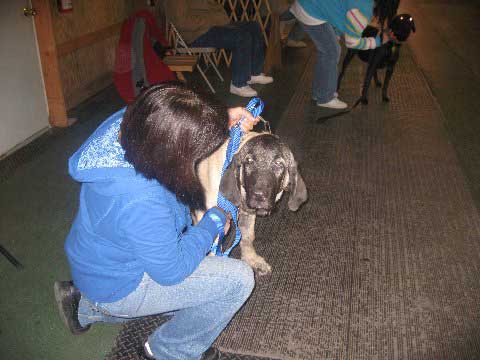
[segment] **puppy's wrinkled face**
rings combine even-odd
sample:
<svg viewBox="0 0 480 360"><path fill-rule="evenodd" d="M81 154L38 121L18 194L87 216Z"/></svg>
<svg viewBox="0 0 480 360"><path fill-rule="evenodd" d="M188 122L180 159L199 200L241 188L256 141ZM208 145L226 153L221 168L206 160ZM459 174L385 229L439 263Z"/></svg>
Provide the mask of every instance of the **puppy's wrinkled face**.
<svg viewBox="0 0 480 360"><path fill-rule="evenodd" d="M279 139L273 136L259 136L247 142L236 156L240 166L238 175L241 185L241 201L245 204L247 208L255 211L257 215L264 216L269 215L273 208L276 202L281 196L288 172L288 160L283 151L284 146L280 143Z"/></svg>
<svg viewBox="0 0 480 360"><path fill-rule="evenodd" d="M250 138L245 139L245 143L234 156L230 165L223 174L220 184L220 192L236 206L246 213L263 216L269 215L277 201L281 198L284 191L289 192L288 208L292 211L297 211L308 198L306 186L298 170L297 164L289 147L280 141L277 136L267 133L249 133Z"/></svg>

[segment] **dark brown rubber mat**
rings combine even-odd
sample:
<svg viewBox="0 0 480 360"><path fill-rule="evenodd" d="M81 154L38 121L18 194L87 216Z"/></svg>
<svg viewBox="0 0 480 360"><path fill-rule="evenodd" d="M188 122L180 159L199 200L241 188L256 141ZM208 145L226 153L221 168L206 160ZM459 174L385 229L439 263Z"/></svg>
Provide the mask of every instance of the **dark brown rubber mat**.
<svg viewBox="0 0 480 360"><path fill-rule="evenodd" d="M350 360L421 359L480 359L480 219L457 158L443 128L442 115L422 75L413 61L409 48L405 46L390 86L390 104L381 103L381 90L371 86L368 106L360 106L348 114L317 124L316 119L330 112L319 108L312 102L310 86L313 67L310 63L277 130L278 134L293 148L309 191L309 202L297 213L290 213L282 202L277 213L257 222L257 250L273 266L273 275L258 280L253 296L216 343L222 349L296 360L346 359ZM355 60L346 76L341 98L352 104L359 95L365 65Z"/></svg>

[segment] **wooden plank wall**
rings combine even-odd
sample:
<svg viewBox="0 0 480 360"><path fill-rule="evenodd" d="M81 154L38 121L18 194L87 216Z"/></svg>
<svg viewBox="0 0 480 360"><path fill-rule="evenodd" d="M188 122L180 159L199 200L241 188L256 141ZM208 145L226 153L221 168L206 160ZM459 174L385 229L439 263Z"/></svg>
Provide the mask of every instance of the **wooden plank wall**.
<svg viewBox="0 0 480 360"><path fill-rule="evenodd" d="M147 0L82 0L73 2L74 10L69 13L60 13L57 8L57 0L49 0L51 8L52 20L59 62L64 98L68 110L112 83L112 74L115 58L115 52L118 42L121 24L125 19L139 9L144 8L154 12L158 11L160 1L156 1L156 7L147 6Z"/></svg>

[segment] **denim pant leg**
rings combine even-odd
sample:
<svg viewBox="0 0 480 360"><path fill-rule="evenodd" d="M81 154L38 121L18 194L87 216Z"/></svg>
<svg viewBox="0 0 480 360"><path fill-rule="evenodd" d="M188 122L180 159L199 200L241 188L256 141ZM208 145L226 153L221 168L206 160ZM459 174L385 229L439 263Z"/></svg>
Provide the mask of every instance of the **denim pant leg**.
<svg viewBox="0 0 480 360"><path fill-rule="evenodd" d="M254 277L252 269L241 260L221 257L206 257L194 273L178 285L166 286L159 285L146 274L135 291L119 301L112 303L103 303L97 305L105 313L118 318L132 318L161 313L173 312L173 317L154 331L148 340L151 349L156 359L168 360L172 359L198 360L201 356L211 345L249 296L254 286Z"/></svg>
<svg viewBox="0 0 480 360"><path fill-rule="evenodd" d="M260 26L257 21L244 21L242 22L236 22L237 26L239 27L241 31L249 33L251 37L251 42L252 46L251 53L251 65L252 63L251 74L252 76L259 75L263 71L265 56L265 43L262 31Z"/></svg>
<svg viewBox="0 0 480 360"><path fill-rule="evenodd" d="M337 86L338 71L337 66L340 58L341 50L339 42L332 26L328 23L314 26L303 25L305 31L310 37L316 46L317 56L315 67L313 83L313 97L320 103L325 103L333 99Z"/></svg>
<svg viewBox="0 0 480 360"><path fill-rule="evenodd" d="M252 75L258 75L263 70L264 56L264 51L263 44L258 39L263 41L260 29L258 23L254 22L248 22L254 25L245 25L246 22L238 22L227 25L212 27L209 31L197 38L191 45L198 47L212 47L229 49L232 53L232 82L234 86L239 87L245 86Z"/></svg>
<svg viewBox="0 0 480 360"><path fill-rule="evenodd" d="M100 305L99 303L92 302L82 295L79 303L78 314L78 320L81 326L86 326L97 322L116 323L123 323L131 320L133 318L126 317L114 316L105 311Z"/></svg>

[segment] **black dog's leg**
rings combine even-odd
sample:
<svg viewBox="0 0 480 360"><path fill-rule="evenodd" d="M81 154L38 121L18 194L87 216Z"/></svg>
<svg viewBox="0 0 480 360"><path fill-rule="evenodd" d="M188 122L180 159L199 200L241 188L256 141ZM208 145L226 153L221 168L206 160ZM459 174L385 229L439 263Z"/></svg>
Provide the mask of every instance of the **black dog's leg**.
<svg viewBox="0 0 480 360"><path fill-rule="evenodd" d="M382 85L382 84L378 77L378 73L377 69L375 69L374 76L374 80L377 87L381 87Z"/></svg>
<svg viewBox="0 0 480 360"><path fill-rule="evenodd" d="M368 64L367 70L362 90L361 100L360 98L361 103L365 105L368 104L368 92L371 81L374 74L376 70L375 57L375 55L373 55L370 60Z"/></svg>
<svg viewBox="0 0 480 360"><path fill-rule="evenodd" d="M389 102L389 98L387 94L388 90L389 83L393 74L393 71L394 67L392 66L388 66L386 70L386 73L382 91L382 100L385 102Z"/></svg>
<svg viewBox="0 0 480 360"><path fill-rule="evenodd" d="M346 54L342 65L342 69L339 75L337 83L337 91L339 91L341 82L342 78L343 80L344 73L347 67L355 55L357 51L358 50L352 49L348 49Z"/></svg>
<svg viewBox="0 0 480 360"><path fill-rule="evenodd" d="M382 59L385 54L385 50L382 45L381 47L374 49L370 57L364 82L362 92L361 98L360 100L362 104L368 104L368 90L372 79L378 66L382 60Z"/></svg>

